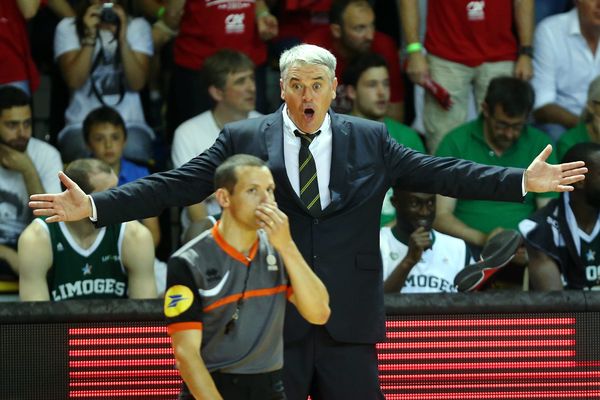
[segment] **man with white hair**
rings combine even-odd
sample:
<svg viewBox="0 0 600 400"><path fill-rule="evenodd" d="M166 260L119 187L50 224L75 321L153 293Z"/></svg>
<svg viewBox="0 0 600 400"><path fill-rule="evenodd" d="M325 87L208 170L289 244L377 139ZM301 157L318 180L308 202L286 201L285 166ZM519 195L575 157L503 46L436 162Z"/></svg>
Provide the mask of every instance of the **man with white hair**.
<svg viewBox="0 0 600 400"><path fill-rule="evenodd" d="M292 236L304 258L325 285L330 295L331 317L324 326L307 323L293 307L287 308L284 332L284 383L288 399L355 399L383 399L379 383L376 343L385 339L382 267L379 249L379 217L384 196L389 187L396 184L405 190L442 193L446 196L521 201L526 191L571 190L571 184L583 179L587 171L582 162L553 166L545 162L551 151L550 145L530 164L527 170L486 166L458 159L432 157L409 149L395 142L389 135L383 123L335 113L330 108L337 86L335 75L336 59L330 52L317 46L302 44L287 50L280 59L282 107L273 114L226 125L213 146L178 169L157 174L108 191L87 196L63 174L59 176L68 189L60 195L32 195L30 205L37 215L47 215L49 222L90 218L99 226L158 214L164 207L188 205L202 200L214 191L213 180L214 171L228 156L238 153L252 154L267 161L275 182L275 198L279 207L289 218Z"/></svg>

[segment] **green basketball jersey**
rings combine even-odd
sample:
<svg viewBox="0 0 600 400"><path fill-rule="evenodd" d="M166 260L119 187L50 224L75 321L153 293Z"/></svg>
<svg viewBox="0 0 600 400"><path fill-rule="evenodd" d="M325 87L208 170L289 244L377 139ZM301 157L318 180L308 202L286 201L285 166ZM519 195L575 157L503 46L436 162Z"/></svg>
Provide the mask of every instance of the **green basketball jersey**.
<svg viewBox="0 0 600 400"><path fill-rule="evenodd" d="M127 298L128 278L121 261L121 250L124 234L125 224L112 225L98 230L98 235L92 245L87 249L81 248L74 239L63 222L47 224L43 219L37 219L48 231L50 236L53 255L53 263L47 275L47 281L52 300L57 301L74 299Z"/></svg>

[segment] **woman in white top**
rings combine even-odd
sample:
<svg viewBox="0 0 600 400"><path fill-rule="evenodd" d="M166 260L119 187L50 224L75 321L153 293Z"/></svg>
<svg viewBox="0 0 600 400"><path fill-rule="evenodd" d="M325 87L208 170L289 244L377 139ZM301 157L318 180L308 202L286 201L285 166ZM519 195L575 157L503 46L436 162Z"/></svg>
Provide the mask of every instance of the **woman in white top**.
<svg viewBox="0 0 600 400"><path fill-rule="evenodd" d="M66 126L57 138L65 161L87 155L87 151L81 135L81 123L89 112L103 105L112 107L119 111L127 126L129 142L125 150L125 157L140 161L146 161L151 157L154 134L145 121L139 92L146 84L149 74L149 61L153 51L150 25L143 18L129 18L120 4L98 0L89 0L81 2L76 18L65 18L57 26L54 43L55 56L65 81L72 93L70 103L65 114Z"/></svg>

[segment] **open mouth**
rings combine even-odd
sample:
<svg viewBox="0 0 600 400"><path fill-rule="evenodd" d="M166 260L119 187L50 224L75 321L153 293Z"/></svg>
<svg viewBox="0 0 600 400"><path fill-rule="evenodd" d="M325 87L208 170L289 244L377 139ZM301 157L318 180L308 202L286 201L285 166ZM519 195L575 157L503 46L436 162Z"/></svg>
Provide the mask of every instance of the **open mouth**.
<svg viewBox="0 0 600 400"><path fill-rule="evenodd" d="M308 107L304 109L304 115L309 118L312 118L314 116L315 112L316 111L312 108Z"/></svg>

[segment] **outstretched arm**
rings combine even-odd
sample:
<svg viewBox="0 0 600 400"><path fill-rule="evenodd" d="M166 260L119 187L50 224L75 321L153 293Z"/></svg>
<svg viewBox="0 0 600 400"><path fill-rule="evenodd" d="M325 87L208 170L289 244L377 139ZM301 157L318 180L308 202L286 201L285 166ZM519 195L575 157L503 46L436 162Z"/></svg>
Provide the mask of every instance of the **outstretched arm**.
<svg viewBox="0 0 600 400"><path fill-rule="evenodd" d="M574 190L572 184L582 180L586 177L584 174L588 171L583 161L579 161L554 165L548 164L546 161L552 151L552 145L547 145L545 149L539 154L529 166L525 172L525 190L528 192L564 192Z"/></svg>
<svg viewBox="0 0 600 400"><path fill-rule="evenodd" d="M293 294L289 299L297 308L300 313L309 323L322 325L326 323L330 315L329 302L329 296L325 286L308 265L292 239L287 216L273 204L264 204L258 207L256 214L267 234L270 241L282 258L293 289Z"/></svg>

